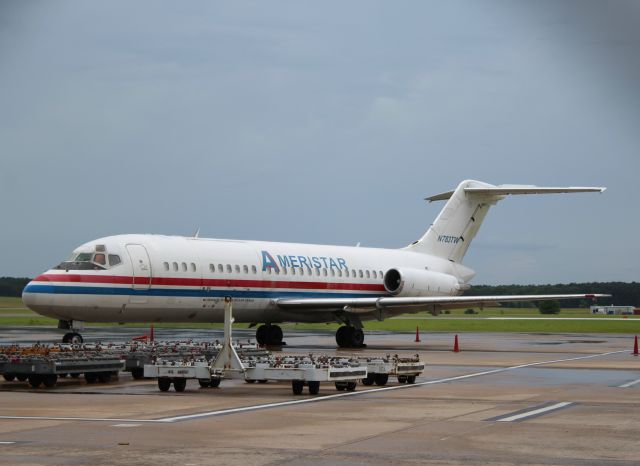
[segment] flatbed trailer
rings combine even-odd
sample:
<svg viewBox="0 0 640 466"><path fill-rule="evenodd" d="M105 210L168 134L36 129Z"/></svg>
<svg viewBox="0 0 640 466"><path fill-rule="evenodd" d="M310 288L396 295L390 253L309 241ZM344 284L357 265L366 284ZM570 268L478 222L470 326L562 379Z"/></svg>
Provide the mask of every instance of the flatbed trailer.
<svg viewBox="0 0 640 466"><path fill-rule="evenodd" d="M418 354L410 358L402 358L397 356L354 357L350 358L321 355L287 355L239 356L231 343L232 323L232 298L225 298L224 341L215 360L202 359L181 362L158 359L152 363L144 366L144 376L158 378L158 386L161 391L168 391L172 385L177 392L184 392L188 379L197 379L201 387L218 387L223 378L244 379L247 383L272 381L290 381L294 395L302 394L304 385L308 386L309 393L315 395L319 392L320 382L334 382L337 390L355 390L359 379L367 386L375 382L380 386L387 383L389 375L397 375L399 383L415 383L415 377L424 370L424 363L420 362Z"/></svg>

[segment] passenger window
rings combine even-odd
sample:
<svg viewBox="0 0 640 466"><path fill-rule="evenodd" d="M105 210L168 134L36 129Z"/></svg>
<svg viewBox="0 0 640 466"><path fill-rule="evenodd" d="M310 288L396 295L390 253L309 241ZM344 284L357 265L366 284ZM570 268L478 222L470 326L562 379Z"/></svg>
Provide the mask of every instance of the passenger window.
<svg viewBox="0 0 640 466"><path fill-rule="evenodd" d="M224 270L223 264L218 264L218 272L223 274Z"/></svg>
<svg viewBox="0 0 640 466"><path fill-rule="evenodd" d="M370 271L368 270L366 270L366 278L370 278Z"/></svg>
<svg viewBox="0 0 640 466"><path fill-rule="evenodd" d="M240 267L239 265L235 265L235 271L236 273L240 273Z"/></svg>
<svg viewBox="0 0 640 466"><path fill-rule="evenodd" d="M121 263L121 261L120 256L111 254L109 256L108 254L109 262L110 266L112 267Z"/></svg>
<svg viewBox="0 0 640 466"><path fill-rule="evenodd" d="M304 268L300 268L300 275L303 276L304 276Z"/></svg>
<svg viewBox="0 0 640 466"><path fill-rule="evenodd" d="M331 272L331 276L334 277L335 275L335 271L336 270L332 269L329 271Z"/></svg>
<svg viewBox="0 0 640 466"><path fill-rule="evenodd" d="M292 267L291 270L291 275L295 275L296 274L295 270L296 269Z"/></svg>
<svg viewBox="0 0 640 466"><path fill-rule="evenodd" d="M227 263L226 268L227 273L232 273L232 267L229 263L228 265Z"/></svg>
<svg viewBox="0 0 640 466"><path fill-rule="evenodd" d="M267 274L271 275L272 273L272 268L270 267L268 268L267 269Z"/></svg>
<svg viewBox="0 0 640 466"><path fill-rule="evenodd" d="M342 272L339 268L337 271L338 277L342 277Z"/></svg>
<svg viewBox="0 0 640 466"><path fill-rule="evenodd" d="M359 277L362 278L363 278L363 273L362 269L360 269L358 270L359 274Z"/></svg>
<svg viewBox="0 0 640 466"><path fill-rule="evenodd" d="M191 263L190 266L191 266L191 270L192 272L196 272L196 265L195 263Z"/></svg>
<svg viewBox="0 0 640 466"><path fill-rule="evenodd" d="M243 268L243 272L246 274L250 273L249 272L248 266L246 265L244 265Z"/></svg>
<svg viewBox="0 0 640 466"><path fill-rule="evenodd" d="M214 273L215 271L215 265L213 264L209 264L209 269L211 273Z"/></svg>
<svg viewBox="0 0 640 466"><path fill-rule="evenodd" d="M384 275L382 271L379 271L380 278L383 278Z"/></svg>
<svg viewBox="0 0 640 466"><path fill-rule="evenodd" d="M169 264L168 262L164 262L163 265L165 271L169 271Z"/></svg>
<svg viewBox="0 0 640 466"><path fill-rule="evenodd" d="M251 268L252 274L255 274L253 275L257 274L257 269L255 265L252 265Z"/></svg>
<svg viewBox="0 0 640 466"><path fill-rule="evenodd" d="M323 270L323 276L325 276L326 278L327 274L327 269L325 268L321 269Z"/></svg>
<svg viewBox="0 0 640 466"><path fill-rule="evenodd" d="M351 272L351 276L354 278L356 278L356 273L355 269L352 269Z"/></svg>
<svg viewBox="0 0 640 466"><path fill-rule="evenodd" d="M184 262L181 263L182 271L185 272L187 271L187 264Z"/></svg>
<svg viewBox="0 0 640 466"><path fill-rule="evenodd" d="M374 279L377 278L377 271L374 270L372 273L372 275Z"/></svg>
<svg viewBox="0 0 640 466"><path fill-rule="evenodd" d="M345 277L347 277L348 279L349 275L349 271L347 268L344 273L345 273Z"/></svg>
<svg viewBox="0 0 640 466"><path fill-rule="evenodd" d="M275 274L278 275L280 274L280 270L276 268L277 269L273 269L275 270ZM270 268L269 270L271 270Z"/></svg>
<svg viewBox="0 0 640 466"><path fill-rule="evenodd" d="M285 275L287 275L287 269L286 267L282 267L282 273Z"/></svg>
<svg viewBox="0 0 640 466"><path fill-rule="evenodd" d="M173 268L174 271L178 271L178 264L177 262L173 262L172 264Z"/></svg>

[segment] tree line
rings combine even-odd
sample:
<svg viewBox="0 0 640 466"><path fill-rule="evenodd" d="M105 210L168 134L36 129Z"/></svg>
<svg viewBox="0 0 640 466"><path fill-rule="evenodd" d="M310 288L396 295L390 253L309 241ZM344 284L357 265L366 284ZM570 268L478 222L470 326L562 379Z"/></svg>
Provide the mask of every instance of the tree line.
<svg viewBox="0 0 640 466"><path fill-rule="evenodd" d="M502 295L564 294L580 294L584 293L605 294L611 294L612 298L602 298L598 300L598 304L629 305L640 306L640 282L591 282L589 283L551 284L539 285L475 285L464 295L471 296ZM23 289L30 280L30 278L0 277L0 296L9 297L20 297ZM592 300L562 300L562 307L587 307L592 304ZM535 307L532 303L520 302L504 303L504 307Z"/></svg>

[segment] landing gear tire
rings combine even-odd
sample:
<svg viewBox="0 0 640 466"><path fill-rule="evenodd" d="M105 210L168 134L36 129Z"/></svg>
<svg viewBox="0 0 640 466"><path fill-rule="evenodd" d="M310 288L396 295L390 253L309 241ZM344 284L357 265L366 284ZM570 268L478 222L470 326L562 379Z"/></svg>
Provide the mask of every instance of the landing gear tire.
<svg viewBox="0 0 640 466"><path fill-rule="evenodd" d="M282 346L283 342L283 334L282 329L277 325L265 324L259 326L256 332L256 340L259 345L278 346Z"/></svg>
<svg viewBox="0 0 640 466"><path fill-rule="evenodd" d="M159 390L165 392L169 390L171 386L171 379L170 379L166 377L162 377L157 380Z"/></svg>
<svg viewBox="0 0 640 466"><path fill-rule="evenodd" d="M337 330L336 335L336 341L339 347L346 348L359 348L364 346L364 333L362 329L358 329L354 327L346 325L343 325Z"/></svg>
<svg viewBox="0 0 640 466"><path fill-rule="evenodd" d="M375 374L374 378L375 384L379 386L383 386L387 384L389 378L388 374Z"/></svg>
<svg viewBox="0 0 640 466"><path fill-rule="evenodd" d="M292 390L294 395L298 395L302 394L304 386L304 382L300 380L292 380Z"/></svg>
<svg viewBox="0 0 640 466"><path fill-rule="evenodd" d="M180 378L177 378L173 379L173 385L176 392L184 392L186 388L187 379Z"/></svg>
<svg viewBox="0 0 640 466"><path fill-rule="evenodd" d="M78 344L82 344L83 342L83 338L79 333L73 332L67 332L63 337L62 341L63 343Z"/></svg>
<svg viewBox="0 0 640 466"><path fill-rule="evenodd" d="M308 389L310 394L313 395L317 395L319 392L320 386L320 382L318 381L309 381L308 384Z"/></svg>

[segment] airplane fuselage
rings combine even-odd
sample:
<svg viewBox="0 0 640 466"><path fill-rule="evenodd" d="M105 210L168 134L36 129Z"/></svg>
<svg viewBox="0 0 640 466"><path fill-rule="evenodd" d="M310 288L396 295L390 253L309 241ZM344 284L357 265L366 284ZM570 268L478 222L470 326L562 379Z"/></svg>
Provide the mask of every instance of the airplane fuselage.
<svg viewBox="0 0 640 466"><path fill-rule="evenodd" d="M308 312L280 309L274 301L285 298L333 298L390 296L383 283L384 275L390 268L432 271L430 282L413 294L421 296L454 296L460 294L460 284L467 283L474 275L472 270L445 259L407 250L251 241L241 241L154 235L118 235L91 241L76 249L71 259L35 278L23 291L23 300L34 312L65 321L113 322L223 322L224 296L234 297L234 317L237 322L254 323L307 322L333 322L337 309ZM374 318L373 314L361 318Z"/></svg>

